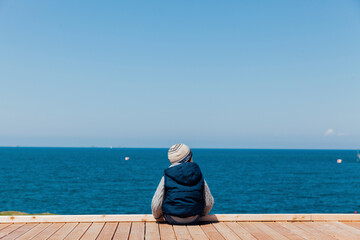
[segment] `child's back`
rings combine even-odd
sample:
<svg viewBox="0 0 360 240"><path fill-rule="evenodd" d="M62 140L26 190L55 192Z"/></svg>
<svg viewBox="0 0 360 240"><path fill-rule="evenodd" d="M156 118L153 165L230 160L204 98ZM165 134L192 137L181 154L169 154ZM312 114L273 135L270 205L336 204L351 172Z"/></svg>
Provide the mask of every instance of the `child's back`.
<svg viewBox="0 0 360 240"><path fill-rule="evenodd" d="M190 162L186 162L173 167L169 168L165 170L165 189L166 193L162 209L165 215L169 215L181 217L188 217L196 215L201 215L203 211L205 206L203 194L204 186L204 180L201 171L199 167L196 163Z"/></svg>
<svg viewBox="0 0 360 240"><path fill-rule="evenodd" d="M164 175L154 195L152 203L152 208L153 214L156 219L161 219L163 216L170 224L188 224L196 222L201 215L207 215L210 211L214 203L213 198L207 185L202 175L200 168L196 163L192 162L192 153L189 147L184 144L175 144L169 150L168 155L169 159L172 164L169 168L164 171Z"/></svg>

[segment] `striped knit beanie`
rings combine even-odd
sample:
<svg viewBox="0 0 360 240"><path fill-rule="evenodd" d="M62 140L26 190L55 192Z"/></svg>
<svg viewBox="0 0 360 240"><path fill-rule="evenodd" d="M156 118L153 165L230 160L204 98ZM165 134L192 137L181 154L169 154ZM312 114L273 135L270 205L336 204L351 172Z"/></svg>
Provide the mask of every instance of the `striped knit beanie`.
<svg viewBox="0 0 360 240"><path fill-rule="evenodd" d="M176 144L172 146L171 146L168 152L168 158L171 163L172 164L178 162L185 162L192 158L192 153L190 149L187 145L183 144Z"/></svg>

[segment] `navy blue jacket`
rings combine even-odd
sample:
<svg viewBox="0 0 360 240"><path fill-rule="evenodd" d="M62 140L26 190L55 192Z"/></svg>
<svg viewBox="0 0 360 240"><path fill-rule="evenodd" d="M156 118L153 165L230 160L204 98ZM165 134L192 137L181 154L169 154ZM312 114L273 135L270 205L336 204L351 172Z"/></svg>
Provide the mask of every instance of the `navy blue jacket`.
<svg viewBox="0 0 360 240"><path fill-rule="evenodd" d="M199 167L196 163L190 162L185 162L173 167L168 168L164 171L165 185L165 198L163 203L162 208L164 214L168 214L173 216L184 217L188 217L193 216L198 214L202 215L205 206L204 195L203 197L204 189L204 180L201 171Z"/></svg>

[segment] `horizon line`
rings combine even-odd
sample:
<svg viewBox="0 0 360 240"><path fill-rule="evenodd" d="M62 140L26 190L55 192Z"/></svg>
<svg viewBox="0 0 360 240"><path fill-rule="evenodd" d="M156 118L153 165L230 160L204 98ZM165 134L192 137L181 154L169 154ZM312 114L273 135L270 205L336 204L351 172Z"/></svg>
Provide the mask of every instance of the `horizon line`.
<svg viewBox="0 0 360 240"><path fill-rule="evenodd" d="M359 149L351 148L245 148L237 147L239 148L225 147L191 147L191 149L204 149L225 150L350 150L359 151ZM110 149L168 149L168 147L117 147L107 146L109 147L99 146L88 146L84 147L78 146L22 146L19 145L15 146L0 146L0 148L85 148L89 148Z"/></svg>

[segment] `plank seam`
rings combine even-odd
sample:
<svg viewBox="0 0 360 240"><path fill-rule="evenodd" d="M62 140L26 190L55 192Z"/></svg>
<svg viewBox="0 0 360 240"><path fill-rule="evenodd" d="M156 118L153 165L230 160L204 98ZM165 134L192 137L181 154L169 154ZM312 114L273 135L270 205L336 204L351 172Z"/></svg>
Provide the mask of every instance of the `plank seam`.
<svg viewBox="0 0 360 240"><path fill-rule="evenodd" d="M213 226L214 230L215 228L216 230L219 234L219 235L223 237L223 239L228 239L222 234L221 233L216 226L215 227L213 223L209 223Z"/></svg>
<svg viewBox="0 0 360 240"><path fill-rule="evenodd" d="M157 223L157 226L159 239L161 239L160 228L159 223Z"/></svg>
<svg viewBox="0 0 360 240"><path fill-rule="evenodd" d="M38 233L32 237L30 238L33 239L34 238L41 233L54 224L52 222L51 224Z"/></svg>
<svg viewBox="0 0 360 240"><path fill-rule="evenodd" d="M31 228L27 230L27 231L16 237L17 238L19 238L20 237L34 228L40 224L36 224ZM26 224L25 223L25 225L26 225Z"/></svg>
<svg viewBox="0 0 360 240"><path fill-rule="evenodd" d="M66 223L65 222L62 226L53 233L47 238L45 239L47 240L48 239L61 229L64 225L65 226Z"/></svg>
<svg viewBox="0 0 360 240"><path fill-rule="evenodd" d="M130 238L131 233L133 225L133 222L130 222L130 226L127 239L129 240Z"/></svg>
<svg viewBox="0 0 360 240"><path fill-rule="evenodd" d="M118 222L113 233L111 237L111 240L113 239L118 228L120 223Z"/></svg>
<svg viewBox="0 0 360 240"><path fill-rule="evenodd" d="M105 222L102 227L98 234L97 235L95 239L99 239L98 238L101 232L104 228L106 224L106 222Z"/></svg>
<svg viewBox="0 0 360 240"><path fill-rule="evenodd" d="M7 236L16 230L25 225L26 224L23 224L21 225L10 232L0 238L3 238ZM11 226L10 224L9 226ZM6 229L5 227L4 229ZM2 230L3 230L3 229L2 228Z"/></svg>
<svg viewBox="0 0 360 240"><path fill-rule="evenodd" d="M0 228L0 231L4 229L5 229L11 225L11 223L7 223L7 226L6 226L2 228ZM4 225L6 225L5 223Z"/></svg>
<svg viewBox="0 0 360 240"><path fill-rule="evenodd" d="M76 229L76 227L81 223L77 223L69 232L69 233L64 236L63 239L65 239L69 236L67 235L70 235L74 229Z"/></svg>
<svg viewBox="0 0 360 240"><path fill-rule="evenodd" d="M90 228L93 224L92 222L88 227L83 233L80 237L79 239L81 239Z"/></svg>
<svg viewBox="0 0 360 240"><path fill-rule="evenodd" d="M146 222L144 222L144 230L143 237L144 235L144 240L146 239Z"/></svg>

